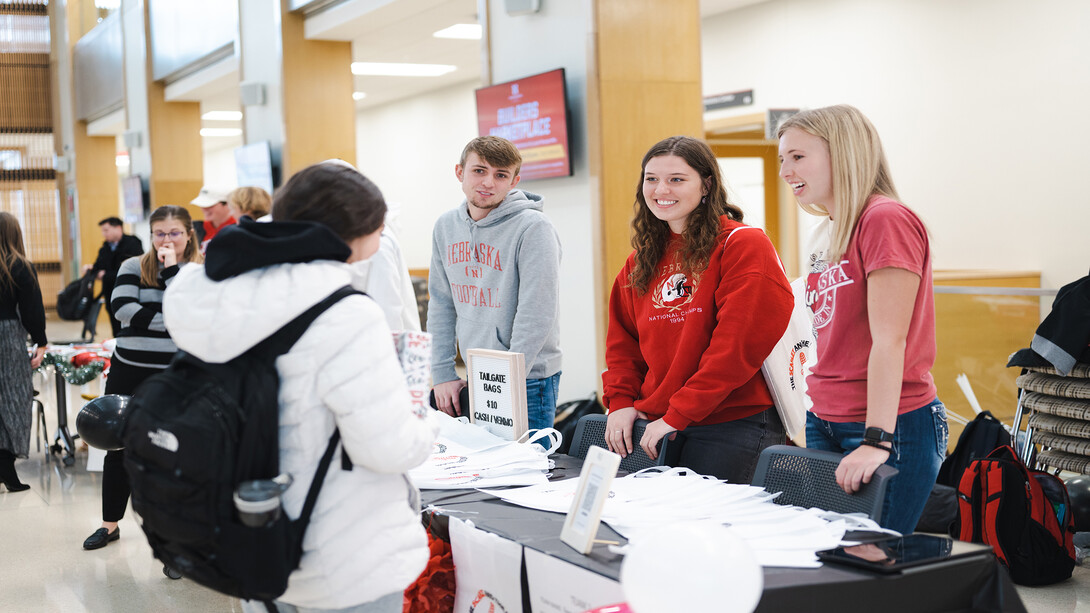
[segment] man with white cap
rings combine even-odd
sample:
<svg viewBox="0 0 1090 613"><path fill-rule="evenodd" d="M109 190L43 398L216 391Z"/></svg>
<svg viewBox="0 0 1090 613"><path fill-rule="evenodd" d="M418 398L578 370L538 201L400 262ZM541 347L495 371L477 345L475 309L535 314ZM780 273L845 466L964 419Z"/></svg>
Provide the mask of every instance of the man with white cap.
<svg viewBox="0 0 1090 613"><path fill-rule="evenodd" d="M194 229L200 242L200 252L204 254L207 244L222 228L237 223L227 204L227 196L231 190L207 185L202 187L197 197L189 203L201 207L205 218L202 222L195 224Z"/></svg>

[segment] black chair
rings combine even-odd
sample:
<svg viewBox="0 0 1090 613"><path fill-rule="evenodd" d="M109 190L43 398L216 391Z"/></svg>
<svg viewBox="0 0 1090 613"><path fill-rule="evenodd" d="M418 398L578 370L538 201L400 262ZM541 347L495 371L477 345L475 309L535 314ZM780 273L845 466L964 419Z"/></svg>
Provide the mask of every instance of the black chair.
<svg viewBox="0 0 1090 613"><path fill-rule="evenodd" d="M620 462L619 470L631 472L654 466L675 466L683 443L681 432L672 442L667 435L660 443L658 458L652 461L638 444L649 421L638 418L634 424L632 436L633 451ZM578 458L585 458L590 446L596 446L608 449L605 440L607 415L592 414L583 416L578 421L568 454Z"/></svg>
<svg viewBox="0 0 1090 613"><path fill-rule="evenodd" d="M885 491L889 481L900 471L885 464L877 468L870 481L854 494L847 494L837 485L835 474L838 465L843 456L838 453L781 445L775 445L762 450L754 476L753 485L761 487L770 492L783 492L774 501L779 504L821 509L841 513L864 513L876 522L881 522Z"/></svg>

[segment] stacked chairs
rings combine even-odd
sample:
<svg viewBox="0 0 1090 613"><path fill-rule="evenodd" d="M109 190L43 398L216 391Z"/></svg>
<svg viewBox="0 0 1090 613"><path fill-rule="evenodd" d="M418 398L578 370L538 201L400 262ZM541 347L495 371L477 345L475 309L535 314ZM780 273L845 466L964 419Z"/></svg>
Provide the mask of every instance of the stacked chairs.
<svg viewBox="0 0 1090 613"><path fill-rule="evenodd" d="M1028 414L1025 445L1021 450L1022 459L1030 466L1035 445L1040 445L1040 451L1035 455L1038 467L1048 467L1090 475L1090 364L1080 363L1065 377L1050 367L1029 367L1015 380L1020 391L1019 402L1015 418L1015 429L1020 428L1023 415Z"/></svg>

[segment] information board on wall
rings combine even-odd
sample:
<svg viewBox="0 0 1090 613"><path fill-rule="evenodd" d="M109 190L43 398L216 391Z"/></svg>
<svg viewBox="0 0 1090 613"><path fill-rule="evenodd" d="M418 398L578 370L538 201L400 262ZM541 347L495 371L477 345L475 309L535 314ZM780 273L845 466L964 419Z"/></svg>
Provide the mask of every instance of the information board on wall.
<svg viewBox="0 0 1090 613"><path fill-rule="evenodd" d="M528 429L526 400L525 361L524 354L482 349L470 349L466 352L467 372L469 383L471 409L469 413L470 421L507 440L516 440Z"/></svg>
<svg viewBox="0 0 1090 613"><path fill-rule="evenodd" d="M510 141L518 148L523 159L520 175L524 180L571 176L571 167L564 70L559 69L548 72L476 90L479 133L504 138Z"/></svg>

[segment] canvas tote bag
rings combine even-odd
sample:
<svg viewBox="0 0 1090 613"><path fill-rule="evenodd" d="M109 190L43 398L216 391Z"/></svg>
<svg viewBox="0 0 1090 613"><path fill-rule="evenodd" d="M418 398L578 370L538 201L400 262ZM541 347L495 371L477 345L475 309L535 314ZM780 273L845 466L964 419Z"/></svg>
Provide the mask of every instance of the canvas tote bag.
<svg viewBox="0 0 1090 613"><path fill-rule="evenodd" d="M787 435L790 439L796 439L804 430L807 412L813 405L807 393L806 379L817 360L817 337L809 310L805 304L805 277L799 277L791 285L795 301L786 331L762 365L762 371ZM730 232L727 241L737 230L758 229L751 226L742 226Z"/></svg>

